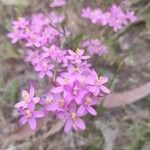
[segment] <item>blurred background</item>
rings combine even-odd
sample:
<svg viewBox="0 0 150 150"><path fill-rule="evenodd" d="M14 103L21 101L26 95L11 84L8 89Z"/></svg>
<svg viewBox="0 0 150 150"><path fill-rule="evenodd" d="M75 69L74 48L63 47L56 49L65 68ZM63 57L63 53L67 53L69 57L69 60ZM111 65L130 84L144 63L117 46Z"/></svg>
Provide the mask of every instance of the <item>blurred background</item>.
<svg viewBox="0 0 150 150"><path fill-rule="evenodd" d="M63 133L62 124L55 119L50 119L34 134L30 135L31 131L18 125L18 116L13 106L19 98L20 90L26 87L29 80L35 80L37 84L37 95L40 95L47 84L47 82L43 80L39 80L29 63L24 62L24 55L20 44L13 45L7 35L7 33L11 31L11 23L19 17L24 16L29 16L37 12L44 12L44 13L54 10L48 6L51 1L49 0L0 0L0 150L73 150L150 150L150 97L147 96L134 103L127 105L114 108L105 109L102 107L97 108L98 116L94 118L90 116L86 117L87 129L82 133L73 133L65 134ZM93 58L93 64L98 72L105 74L109 74L111 90L114 92L119 92L128 91L146 84L150 81L150 0L125 0L124 5L131 8L135 11L139 18L137 22L129 25L115 34L111 29L93 25L81 17L81 8L87 6L100 7L101 9L105 9L113 3L118 3L119 0L69 0L68 5L64 8L56 10L65 13L67 18L66 25L73 34L68 43L74 48L78 46L83 37L98 38L104 41L109 48L109 52L106 56Z"/></svg>

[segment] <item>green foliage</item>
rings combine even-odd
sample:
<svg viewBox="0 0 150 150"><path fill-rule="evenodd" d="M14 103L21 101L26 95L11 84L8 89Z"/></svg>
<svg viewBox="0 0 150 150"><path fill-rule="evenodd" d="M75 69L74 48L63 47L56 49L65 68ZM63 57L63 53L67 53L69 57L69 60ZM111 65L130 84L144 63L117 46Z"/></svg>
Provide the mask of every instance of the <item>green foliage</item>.
<svg viewBox="0 0 150 150"><path fill-rule="evenodd" d="M132 139L134 139L129 149L134 150L141 150L141 149L145 143L149 142L150 140L150 126L148 126L141 128L137 126L134 126L133 130L134 132L134 138Z"/></svg>
<svg viewBox="0 0 150 150"><path fill-rule="evenodd" d="M16 100L18 98L19 88L19 82L16 80L11 80L13 81L9 81L11 82L6 86L5 93L3 97L3 100L8 102L12 102Z"/></svg>
<svg viewBox="0 0 150 150"><path fill-rule="evenodd" d="M69 45L73 47L71 48L75 48L74 49L78 47L79 45L79 44L83 38L84 35L81 33L80 33L76 35L71 37L72 38L66 39L66 40Z"/></svg>

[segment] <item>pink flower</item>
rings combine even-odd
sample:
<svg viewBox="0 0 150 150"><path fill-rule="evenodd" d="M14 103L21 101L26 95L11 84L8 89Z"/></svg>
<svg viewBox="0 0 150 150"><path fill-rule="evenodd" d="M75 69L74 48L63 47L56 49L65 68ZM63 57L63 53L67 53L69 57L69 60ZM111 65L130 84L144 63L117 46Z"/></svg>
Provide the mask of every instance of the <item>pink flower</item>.
<svg viewBox="0 0 150 150"><path fill-rule="evenodd" d="M98 99L97 101L98 98L94 96L93 96L89 93L85 95L83 103L81 104L78 110L79 114L82 115L86 114L86 112L88 112L94 116L98 115L97 114L97 113L93 107L91 106L93 105L97 105L98 103Z"/></svg>
<svg viewBox="0 0 150 150"><path fill-rule="evenodd" d="M36 129L36 118L40 118L44 117L44 113L41 111L34 111L35 105L32 103L30 103L28 107L29 108L21 109L19 112L21 116L22 116L20 120L19 121L21 125L23 125L27 123L28 123L31 129L34 130Z"/></svg>
<svg viewBox="0 0 150 150"><path fill-rule="evenodd" d="M7 34L8 37L12 39L13 40L11 40L13 44L17 42L19 40L25 39L27 37L25 33L23 32L25 31L19 30L14 30L14 31Z"/></svg>
<svg viewBox="0 0 150 150"><path fill-rule="evenodd" d="M46 97L46 98L41 99L40 104L44 105L44 109L47 111L56 111L57 110L59 106L57 102L54 94L49 93Z"/></svg>
<svg viewBox="0 0 150 150"><path fill-rule="evenodd" d="M32 32L28 32L27 35L28 35L27 42L25 45L26 47L37 46L35 47L40 47L41 45L41 40L42 40L40 36L39 35Z"/></svg>
<svg viewBox="0 0 150 150"><path fill-rule="evenodd" d="M19 109L20 108L24 108L28 107L28 104L32 102L32 103L36 103L35 104L39 102L40 98L38 97L34 97L35 91L34 87L32 86L30 86L30 89L29 94L26 90L22 90L22 95L21 93L22 97L22 101L21 101L16 104L15 103L15 108Z"/></svg>
<svg viewBox="0 0 150 150"><path fill-rule="evenodd" d="M105 26L109 26L113 28L114 32L115 31L121 30L124 26L128 25L129 21L134 22L137 20L137 17L135 16L133 11L130 12L130 11L125 12L121 7L114 4L113 4L108 11L105 11L105 12L100 9L97 8L93 10L88 7L88 8L82 10L82 14L81 16L90 20L91 20L91 21L94 25L95 23L98 24Z"/></svg>
<svg viewBox="0 0 150 150"><path fill-rule="evenodd" d="M87 48L87 49L90 53L91 54L96 54L100 56L108 52L107 48L108 50L107 46L105 46L102 42L97 39L92 39L90 40L86 40L82 42L82 46L83 48Z"/></svg>
<svg viewBox="0 0 150 150"><path fill-rule="evenodd" d="M80 117L78 110L77 111L75 106L71 107L70 106L69 112L66 113L66 123L64 129L64 130L66 133L70 131L71 129L72 128L76 130L76 131L83 130L87 127L86 126L84 122Z"/></svg>
<svg viewBox="0 0 150 150"><path fill-rule="evenodd" d="M137 17L135 16L135 12L133 11L127 11L126 14L127 18L132 22L133 22L137 21Z"/></svg>
<svg viewBox="0 0 150 150"><path fill-rule="evenodd" d="M52 77L52 75L53 75L51 70L54 68L54 65L49 63L49 61L45 59L43 59L43 60L36 64L34 68L38 73L39 71L39 77L42 78L46 75L50 77Z"/></svg>
<svg viewBox="0 0 150 150"><path fill-rule="evenodd" d="M80 82L76 81L74 81L72 85L69 85L64 88L64 97L71 101L74 100L77 104L81 104L82 102L82 100L84 96L87 92L87 90L83 88Z"/></svg>
<svg viewBox="0 0 150 150"><path fill-rule="evenodd" d="M33 51L29 49L27 51L27 57L24 59L28 62L31 62L32 65L35 65L37 62L39 57L38 53L40 53L36 50L37 51Z"/></svg>
<svg viewBox="0 0 150 150"><path fill-rule="evenodd" d="M55 12L51 12L51 14L50 12L48 16L50 21L52 24L57 24L62 23L62 22L65 18L63 14L59 14Z"/></svg>
<svg viewBox="0 0 150 150"><path fill-rule="evenodd" d="M92 10L88 7L84 9L82 9L82 13L81 16L85 18L90 19L92 18Z"/></svg>
<svg viewBox="0 0 150 150"><path fill-rule="evenodd" d="M25 18L20 18L16 21L13 21L13 28L16 30L21 29L25 29L29 23Z"/></svg>
<svg viewBox="0 0 150 150"><path fill-rule="evenodd" d="M50 7L61 7L66 5L67 4L66 0L53 0L50 5Z"/></svg>
<svg viewBox="0 0 150 150"><path fill-rule="evenodd" d="M82 50L78 49L77 50L76 52L75 52L71 50L68 50L69 56L66 57L74 63L80 64L82 61L83 60L89 59L91 57L89 56L84 56L83 53L84 55L84 50L80 49Z"/></svg>
<svg viewBox="0 0 150 150"><path fill-rule="evenodd" d="M100 91L104 91L103 92L108 94L109 92L110 94L110 90L105 86L104 85L107 81L108 83L108 78L107 77L103 77L101 76L98 78L97 74L95 74L95 84L92 86L90 86L92 87L88 89L96 96L98 96L100 93Z"/></svg>

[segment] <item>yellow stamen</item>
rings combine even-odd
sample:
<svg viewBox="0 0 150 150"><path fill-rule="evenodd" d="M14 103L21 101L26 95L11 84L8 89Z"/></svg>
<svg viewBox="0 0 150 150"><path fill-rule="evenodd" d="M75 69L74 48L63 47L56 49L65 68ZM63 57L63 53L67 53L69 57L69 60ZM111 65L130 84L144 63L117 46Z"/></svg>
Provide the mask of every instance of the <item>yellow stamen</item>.
<svg viewBox="0 0 150 150"><path fill-rule="evenodd" d="M64 79L66 85L67 84L69 83L69 79L67 78Z"/></svg>
<svg viewBox="0 0 150 150"><path fill-rule="evenodd" d="M51 104L53 100L51 98L47 97L46 99L46 103L49 104Z"/></svg>
<svg viewBox="0 0 150 150"><path fill-rule="evenodd" d="M29 32L30 31L28 27L25 28L26 32Z"/></svg>
<svg viewBox="0 0 150 150"><path fill-rule="evenodd" d="M87 97L85 103L87 104L91 104L92 100L90 97Z"/></svg>
<svg viewBox="0 0 150 150"><path fill-rule="evenodd" d="M99 79L101 81L105 78L102 76L100 76Z"/></svg>
<svg viewBox="0 0 150 150"><path fill-rule="evenodd" d="M59 103L61 107L64 107L65 102L64 104L64 99L60 100L60 103Z"/></svg>
<svg viewBox="0 0 150 150"><path fill-rule="evenodd" d="M74 112L71 113L71 118L74 119L78 118L77 117L77 114Z"/></svg>
<svg viewBox="0 0 150 150"><path fill-rule="evenodd" d="M79 53L80 51L80 49L78 47L76 50L76 53Z"/></svg>
<svg viewBox="0 0 150 150"><path fill-rule="evenodd" d="M30 110L28 109L25 110L26 114L26 118L30 118L32 115Z"/></svg>

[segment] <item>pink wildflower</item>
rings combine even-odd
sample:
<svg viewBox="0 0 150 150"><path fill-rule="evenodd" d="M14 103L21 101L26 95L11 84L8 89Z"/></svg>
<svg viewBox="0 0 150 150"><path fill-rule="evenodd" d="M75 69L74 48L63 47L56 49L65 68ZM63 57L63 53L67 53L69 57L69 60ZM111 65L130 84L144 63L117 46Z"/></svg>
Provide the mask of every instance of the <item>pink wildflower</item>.
<svg viewBox="0 0 150 150"><path fill-rule="evenodd" d="M23 107L24 108L28 107L28 104L32 102L32 103L36 103L35 104L39 102L40 98L38 97L34 97L35 91L34 87L32 86L30 86L30 89L29 94L26 90L22 90L22 94L21 92L22 96L22 101L21 101L16 104L15 103L15 108L18 108L16 109L21 108Z"/></svg>
<svg viewBox="0 0 150 150"><path fill-rule="evenodd" d="M67 4L66 0L53 0L50 5L50 7L61 7Z"/></svg>
<svg viewBox="0 0 150 150"><path fill-rule="evenodd" d="M75 106L72 107L68 110L70 111L66 113L66 123L64 129L64 130L66 133L70 131L71 129L72 128L76 130L76 131L83 130L87 127L86 126L84 122L80 117L78 110L77 111Z"/></svg>
<svg viewBox="0 0 150 150"><path fill-rule="evenodd" d="M27 121L29 125L32 130L35 130L36 128L36 118L40 118L44 117L44 113L41 111L34 111L35 105L32 103L30 103L28 107L29 108L21 109L19 112L21 116L22 116L20 120L19 121L21 125L23 125L27 123Z"/></svg>

